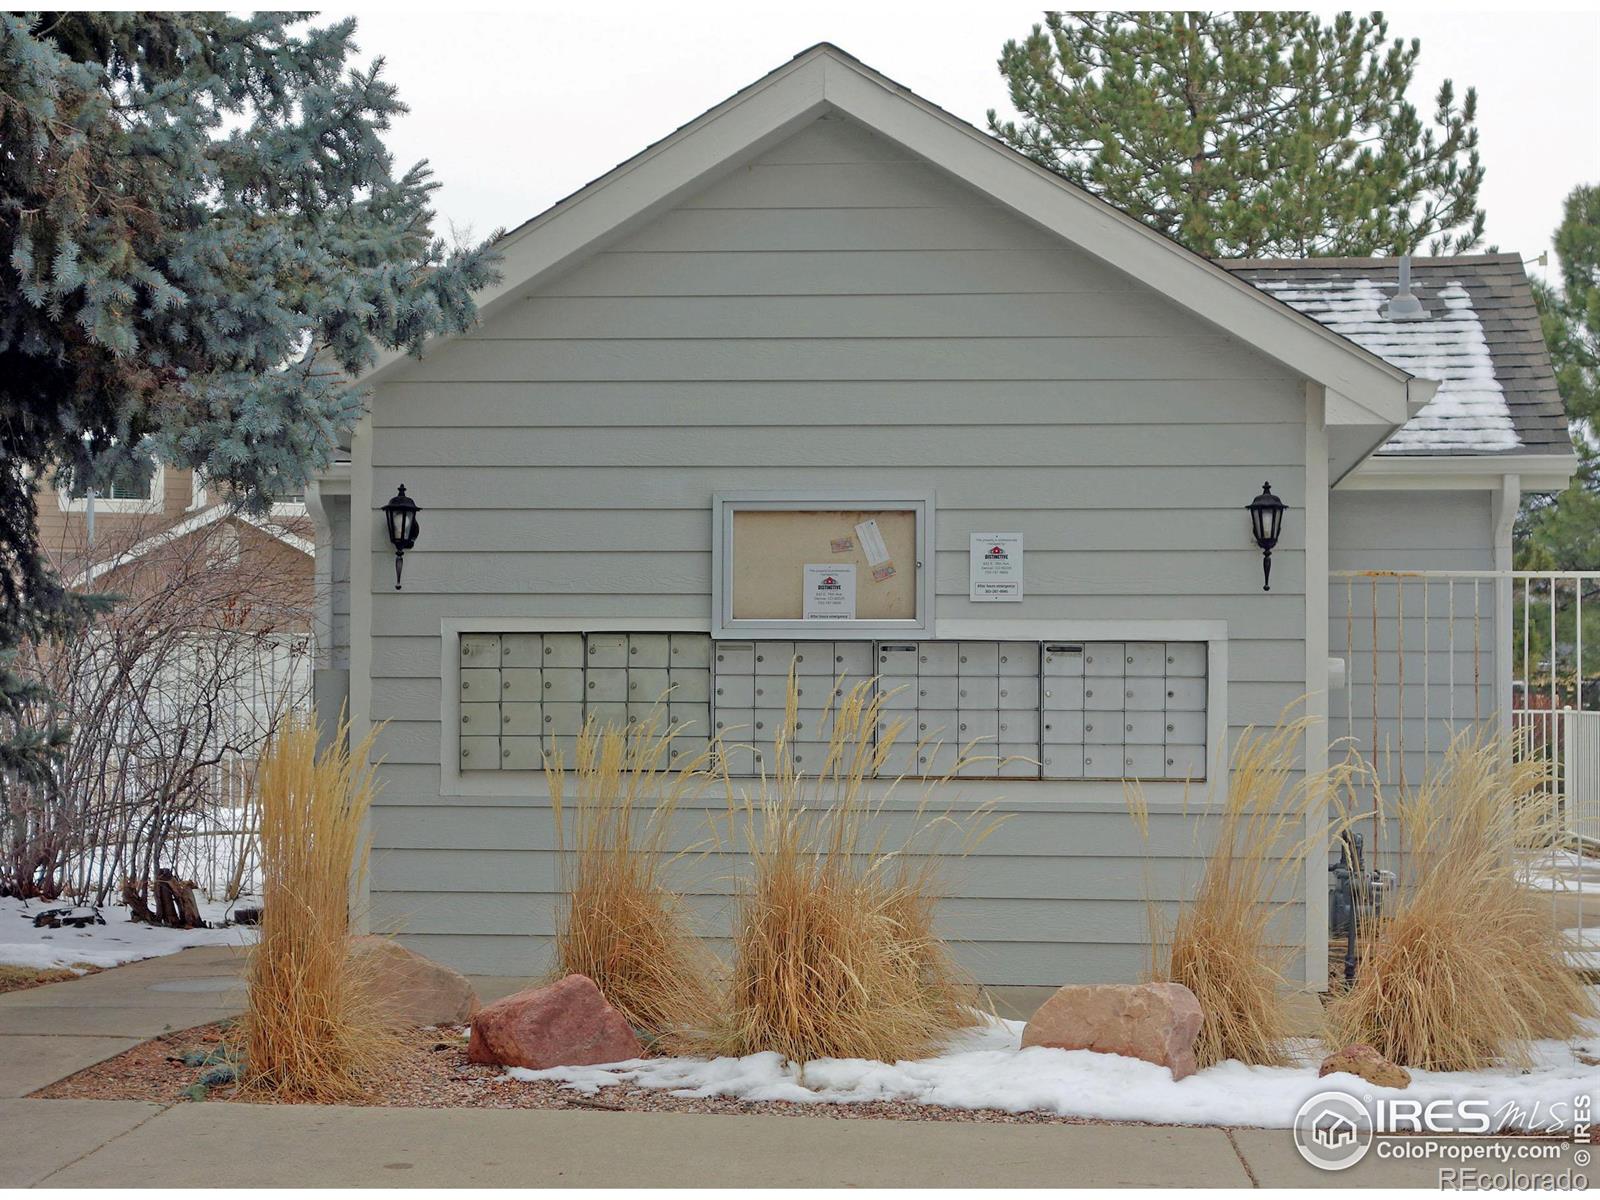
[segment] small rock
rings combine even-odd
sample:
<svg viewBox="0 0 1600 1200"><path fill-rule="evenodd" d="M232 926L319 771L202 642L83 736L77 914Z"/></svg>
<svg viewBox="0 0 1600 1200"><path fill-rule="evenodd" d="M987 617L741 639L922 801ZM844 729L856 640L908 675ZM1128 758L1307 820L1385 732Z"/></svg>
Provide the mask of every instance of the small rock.
<svg viewBox="0 0 1600 1200"><path fill-rule="evenodd" d="M238 1076L238 1069L230 1063L225 1063L213 1066L200 1076L199 1083L208 1088L224 1086L237 1082Z"/></svg>
<svg viewBox="0 0 1600 1200"><path fill-rule="evenodd" d="M1138 985L1063 986L1036 1011L1024 1030L1021 1047L1039 1046L1117 1054L1168 1067L1176 1081L1197 1070L1194 1047L1204 1016L1197 999L1187 987L1176 983L1149 983Z"/></svg>
<svg viewBox="0 0 1600 1200"><path fill-rule="evenodd" d="M407 949L392 939L378 936L354 938L350 952L352 962L356 963L372 994L388 1016L402 1023L421 1026L458 1023L470 1020L479 1007L475 991L464 975Z"/></svg>
<svg viewBox="0 0 1600 1200"><path fill-rule="evenodd" d="M627 1021L605 1001L597 986L586 976L573 974L552 985L527 989L483 1007L473 1019L468 1050L468 1061L540 1069L562 1066L609 1063L641 1057L642 1045Z"/></svg>
<svg viewBox="0 0 1600 1200"><path fill-rule="evenodd" d="M1399 1089L1409 1086L1412 1078L1406 1069L1386 1059L1371 1044L1355 1043L1324 1058L1319 1071L1319 1078L1334 1073L1347 1073L1361 1078L1374 1086Z"/></svg>

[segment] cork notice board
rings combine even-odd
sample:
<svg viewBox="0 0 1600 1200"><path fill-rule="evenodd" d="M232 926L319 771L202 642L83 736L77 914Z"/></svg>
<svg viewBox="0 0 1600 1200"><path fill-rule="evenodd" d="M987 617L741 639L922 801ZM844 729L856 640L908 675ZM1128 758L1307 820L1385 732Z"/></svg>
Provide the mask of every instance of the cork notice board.
<svg viewBox="0 0 1600 1200"><path fill-rule="evenodd" d="M803 616L803 574L806 563L856 564L856 620L914 620L918 618L918 510L909 508L860 510L743 509L732 512L731 565L731 617L735 620L801 620ZM869 520L875 521L895 572L882 580L874 579L874 565L869 562L855 527Z"/></svg>

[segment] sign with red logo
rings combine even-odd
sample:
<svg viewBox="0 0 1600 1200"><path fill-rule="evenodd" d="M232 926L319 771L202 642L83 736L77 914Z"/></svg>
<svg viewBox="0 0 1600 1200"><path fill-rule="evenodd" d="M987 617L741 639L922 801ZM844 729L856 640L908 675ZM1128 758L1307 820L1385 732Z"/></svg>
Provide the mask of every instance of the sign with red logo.
<svg viewBox="0 0 1600 1200"><path fill-rule="evenodd" d="M969 580L969 600L975 602L1019 602L1024 598L1023 535L1018 533L973 533L970 537Z"/></svg>
<svg viewBox="0 0 1600 1200"><path fill-rule="evenodd" d="M852 564L805 564L803 568L803 619L807 621L847 621L856 619L856 566Z"/></svg>

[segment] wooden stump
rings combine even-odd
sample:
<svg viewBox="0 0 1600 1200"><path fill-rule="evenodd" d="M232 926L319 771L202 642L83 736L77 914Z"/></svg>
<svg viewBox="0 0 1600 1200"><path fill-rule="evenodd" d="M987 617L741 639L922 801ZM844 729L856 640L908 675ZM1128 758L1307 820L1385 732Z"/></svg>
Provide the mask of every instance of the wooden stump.
<svg viewBox="0 0 1600 1200"><path fill-rule="evenodd" d="M170 927L187 929L199 927L203 924L194 894L195 886L194 882L177 879L169 870L161 869L157 871L156 890L156 918L159 923Z"/></svg>

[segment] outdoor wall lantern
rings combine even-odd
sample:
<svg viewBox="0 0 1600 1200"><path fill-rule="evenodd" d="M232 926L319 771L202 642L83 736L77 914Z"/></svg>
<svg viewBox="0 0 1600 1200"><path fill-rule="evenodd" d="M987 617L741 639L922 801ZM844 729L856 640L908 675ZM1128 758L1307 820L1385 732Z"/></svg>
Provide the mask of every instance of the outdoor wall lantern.
<svg viewBox="0 0 1600 1200"><path fill-rule="evenodd" d="M414 547L419 528L417 516L419 509L415 502L407 496L405 486L400 484L397 494L383 506L389 539L395 548L396 560L396 590L400 590L404 552Z"/></svg>
<svg viewBox="0 0 1600 1200"><path fill-rule="evenodd" d="M1271 492L1270 482L1266 482L1260 495L1253 499L1249 506L1254 540L1263 552L1263 591L1270 591L1271 554L1280 537L1285 503Z"/></svg>

